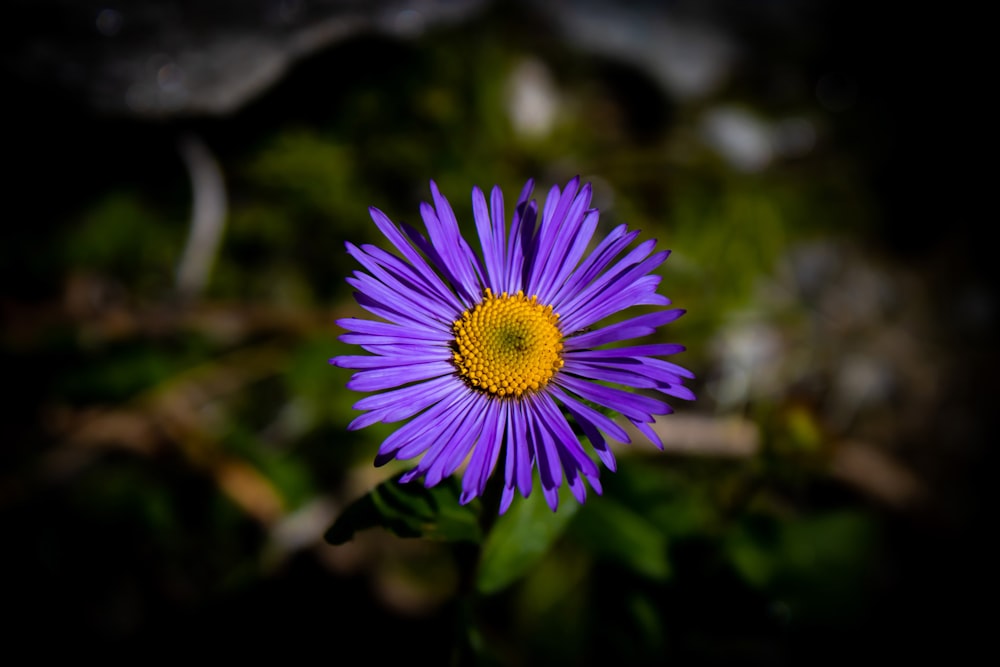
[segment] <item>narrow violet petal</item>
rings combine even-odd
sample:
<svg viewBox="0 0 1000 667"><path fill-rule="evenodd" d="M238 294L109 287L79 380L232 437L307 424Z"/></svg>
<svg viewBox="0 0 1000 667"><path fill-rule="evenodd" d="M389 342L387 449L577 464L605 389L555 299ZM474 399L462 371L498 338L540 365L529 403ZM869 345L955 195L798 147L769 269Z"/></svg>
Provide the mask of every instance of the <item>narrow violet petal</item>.
<svg viewBox="0 0 1000 667"><path fill-rule="evenodd" d="M423 471L416 467L406 472L400 476L398 481L403 484L408 483L412 481L421 475Z"/></svg>
<svg viewBox="0 0 1000 667"><path fill-rule="evenodd" d="M471 400L470 394L466 393L448 406L447 410L429 410L414 418L407 426L411 425L420 420L420 426L412 430L405 441L395 449L395 457L404 460L413 458L427 451L445 439L456 427L457 423L463 419L469 407ZM432 418L427 416L433 412Z"/></svg>
<svg viewBox="0 0 1000 667"><path fill-rule="evenodd" d="M556 446L560 453L561 461L563 452L574 461L574 466L589 475L600 473L598 467L585 451L551 396L543 394L537 397L536 401L538 412L545 430L552 434Z"/></svg>
<svg viewBox="0 0 1000 667"><path fill-rule="evenodd" d="M396 300L412 303L411 307L420 310L423 318L432 321L442 318L440 304L433 293L429 293L424 285L417 288L407 280L401 278L392 271L384 268L374 259L352 244L347 243L348 253L358 261L370 273L356 272L355 278L347 280L350 284L371 297L394 307Z"/></svg>
<svg viewBox="0 0 1000 667"><path fill-rule="evenodd" d="M567 467L567 463L564 462L564 470L566 471L567 483L573 495L580 504L585 503L586 497L586 487L580 475L578 470ZM559 455L563 456L562 451Z"/></svg>
<svg viewBox="0 0 1000 667"><path fill-rule="evenodd" d="M515 494L515 490L514 486L504 486L498 512L501 516L506 513L512 503Z"/></svg>
<svg viewBox="0 0 1000 667"><path fill-rule="evenodd" d="M347 279L347 283L363 294L367 301L394 312L392 321L401 324L412 324L429 328L438 328L454 322L455 318L447 316L451 313L442 313L440 309L434 310L425 306L416 307L413 303L419 296L398 288L394 289L377 281L364 273ZM359 304L366 305L359 300Z"/></svg>
<svg viewBox="0 0 1000 667"><path fill-rule="evenodd" d="M630 422L658 448L663 452L664 448L662 441L659 436L651 427L648 423L629 418Z"/></svg>
<svg viewBox="0 0 1000 667"><path fill-rule="evenodd" d="M493 253L497 259L497 274L493 276L494 282L489 286L497 293L501 293L505 287L505 268L507 264L506 246L507 242L504 200L502 192L498 186L494 186L491 193L490 207L491 219L491 242L494 247Z"/></svg>
<svg viewBox="0 0 1000 667"><path fill-rule="evenodd" d="M469 284L453 272L452 260L447 259L429 239L421 234L419 230L402 222L400 227L413 245L429 259L454 291L459 301L465 305L462 310L470 303L475 302L478 298L478 287ZM421 209L422 214L426 220L437 215L428 204L422 204ZM446 246L443 250L450 257L454 257L455 253L451 252Z"/></svg>
<svg viewBox="0 0 1000 667"><path fill-rule="evenodd" d="M446 334L440 330L424 327L405 327L391 323L359 318L350 317L336 320L337 325L357 335L356 336L342 335L339 339L346 343L367 342L383 342L409 342L450 340L450 331ZM373 339L361 337L376 337ZM344 339L350 336L349 340Z"/></svg>
<svg viewBox="0 0 1000 667"><path fill-rule="evenodd" d="M682 378L653 363L658 360L642 357L615 359L607 359L586 357L580 351L565 355L565 364L574 374L588 376L586 369L602 369L629 374L637 374L642 376L645 380L643 384L633 384L629 382L624 382L631 386L649 388L658 388L684 384ZM595 379L613 380L593 375Z"/></svg>
<svg viewBox="0 0 1000 667"><path fill-rule="evenodd" d="M406 344L419 343L430 346L438 347L443 343L448 345L453 337L452 333L444 334L437 332L416 332L411 330L396 337L384 335L360 334L343 334L338 336L338 340L347 344L359 345L364 349L371 347L376 347L381 344ZM426 336L423 338L412 337L414 334ZM401 328L401 332L406 331Z"/></svg>
<svg viewBox="0 0 1000 667"><path fill-rule="evenodd" d="M696 377L694 373L687 369L682 367L675 363L664 360L652 358L648 358L644 361L650 366L675 375L684 378L692 379Z"/></svg>
<svg viewBox="0 0 1000 667"><path fill-rule="evenodd" d="M558 505L559 491L562 481L562 471L555 445L551 434L536 414L531 422L531 428L534 438L537 463L541 487L545 500L553 512L557 510ZM529 404L528 409L533 409L533 405Z"/></svg>
<svg viewBox="0 0 1000 667"><path fill-rule="evenodd" d="M593 484L599 484L599 469L590 458L586 456L581 447L577 446L575 449L570 447L563 447L558 450L562 468L568 485L575 498L581 503L585 502L586 496L586 486L583 481L584 477Z"/></svg>
<svg viewBox="0 0 1000 667"><path fill-rule="evenodd" d="M396 308L388 307L385 303L376 300L361 292L355 292L354 297L359 306L378 317L403 326L419 328L437 327L439 331L443 325L439 322L430 322L419 317L410 309L405 309L405 304L397 304Z"/></svg>
<svg viewBox="0 0 1000 667"><path fill-rule="evenodd" d="M547 487L543 485L543 495L552 512L556 512L558 508L559 498L559 486Z"/></svg>
<svg viewBox="0 0 1000 667"><path fill-rule="evenodd" d="M508 241L508 255L509 261L506 292L513 293L523 290L526 282L525 274L530 273L532 258L532 247L537 211L537 204L533 200L517 206Z"/></svg>
<svg viewBox="0 0 1000 667"><path fill-rule="evenodd" d="M335 365L342 368L357 369L385 368L390 369L420 363L447 361L449 355L440 353L433 348L418 355L400 356L388 356L346 355L335 358Z"/></svg>
<svg viewBox="0 0 1000 667"><path fill-rule="evenodd" d="M502 445L504 430L503 425L506 419L507 402L492 400L485 403L483 410L484 429L481 438L473 452L468 465L463 476L462 485L463 489L460 499L460 504L466 504L474 498L483 494L488 480L496 465Z"/></svg>
<svg viewBox="0 0 1000 667"><path fill-rule="evenodd" d="M609 368L605 366L572 360L571 358L567 357L563 371L571 374L590 379L624 385L635 388L652 389L657 388L657 383L654 379L631 370L624 370Z"/></svg>
<svg viewBox="0 0 1000 667"><path fill-rule="evenodd" d="M607 302L607 295L614 295L618 311L633 304L621 298L622 286L634 288L636 281L650 272L654 268L663 262L666 256L666 251L647 257L656 243L651 240L639 245L618 262L614 267L603 274L590 285L582 288L574 297L559 305L561 309L560 316L566 321L584 320L578 324L566 324L568 330L575 330L589 325L603 317L591 317L581 316L578 312L593 308L595 304L603 304Z"/></svg>
<svg viewBox="0 0 1000 667"><path fill-rule="evenodd" d="M378 422L382 421L380 411L376 411L374 412L370 412L360 415L352 420L347 427L347 431L354 431L359 430Z"/></svg>
<svg viewBox="0 0 1000 667"><path fill-rule="evenodd" d="M436 293L449 300L453 307L461 311L463 307L457 298L420 254L407 239L398 227L379 209L372 207L369 210L372 219L380 231L415 269L421 275L427 280L434 284Z"/></svg>
<svg viewBox="0 0 1000 667"><path fill-rule="evenodd" d="M652 414L668 414L671 410L667 404L653 398L602 385L592 382L576 378L568 374L559 375L558 383L581 397L594 403L614 410L623 415L646 421L653 421Z"/></svg>
<svg viewBox="0 0 1000 667"><path fill-rule="evenodd" d="M443 376L425 382L366 396L354 404L353 408L357 410L374 411L381 411L402 408L409 409L413 406L418 406L422 403L429 405L442 399L446 394L464 389L460 381L451 376ZM417 408L414 413L421 410Z"/></svg>
<svg viewBox="0 0 1000 667"><path fill-rule="evenodd" d="M561 485L562 479L561 469L555 443L550 430L543 423L542 415L538 412L539 406L533 401L528 404L527 409L533 413L530 418L532 431L536 445L537 464L542 487L546 489L557 488Z"/></svg>
<svg viewBox="0 0 1000 667"><path fill-rule="evenodd" d="M489 211L484 194L478 187L474 187L472 197L473 215L478 235L480 239L485 271L485 284L497 293L503 290L499 289L502 279L502 255L498 254L498 245L494 237L496 231L492 223Z"/></svg>
<svg viewBox="0 0 1000 667"><path fill-rule="evenodd" d="M511 435L508 439L507 445L515 449L515 472L518 489L523 497L528 497L532 488L533 467L536 456L536 443L531 421L526 413L525 401L515 404L512 414L512 424Z"/></svg>
<svg viewBox="0 0 1000 667"><path fill-rule="evenodd" d="M696 395L690 389L679 384L660 384L657 388L661 393L683 400L691 401L696 400Z"/></svg>
<svg viewBox="0 0 1000 667"><path fill-rule="evenodd" d="M685 312L682 308L645 314L584 333L567 337L564 341L564 345L567 350L573 350L584 349L647 335L654 332L657 328L677 319Z"/></svg>
<svg viewBox="0 0 1000 667"><path fill-rule="evenodd" d="M469 417L475 417L474 409L476 394L466 391L448 410L444 415L438 418L436 428L425 435L431 441L429 447L420 447L412 444L399 450L398 456L402 458L410 458L411 452L426 451L422 463L424 471L437 459L440 454L446 451L455 444L455 440L461 441L477 420Z"/></svg>
<svg viewBox="0 0 1000 667"><path fill-rule="evenodd" d="M515 441L523 441L523 433L518 433L515 437L516 427L515 421L513 416L514 410L511 403L504 402L507 419L504 471L505 487L513 488L515 486L516 472L516 460Z"/></svg>
<svg viewBox="0 0 1000 667"><path fill-rule="evenodd" d="M608 416L583 403L576 400L556 387L551 387L550 393L569 410L581 425L585 422L593 424L597 428L622 443L629 443L630 439L626 431Z"/></svg>
<svg viewBox="0 0 1000 667"><path fill-rule="evenodd" d="M573 408L568 402L564 395L560 400L572 415L597 454L606 467L612 471L616 470L616 462L613 453L608 446L607 443L595 424Z"/></svg>
<svg viewBox="0 0 1000 667"><path fill-rule="evenodd" d="M560 194L559 186L553 186L550 190L545 203L533 250L533 260L530 274L526 286L526 294L533 295L538 294L543 290L547 266L555 266L556 259L552 250L557 246L560 235L571 233L564 226L567 211L577 191L579 177L575 177Z"/></svg>
<svg viewBox="0 0 1000 667"><path fill-rule="evenodd" d="M424 362L394 369L380 369L364 370L357 372L347 384L348 388L357 391L374 391L391 388L436 377L453 373L455 369L449 362L435 361L433 362Z"/></svg>
<svg viewBox="0 0 1000 667"><path fill-rule="evenodd" d="M470 405L464 412L461 422L457 424L451 436L429 450L427 455L426 476L425 484L430 488L455 472L462 462L467 458L481 436L484 428L483 414L485 409L484 403L487 399L482 394L470 393Z"/></svg>
<svg viewBox="0 0 1000 667"><path fill-rule="evenodd" d="M457 392L431 407L408 422L389 435L380 446L376 460L376 465L381 465L396 457L401 450L415 442L421 442L424 435L438 430L442 415L446 415L455 405L460 403L466 396L465 392ZM417 447L418 453L423 450Z"/></svg>
<svg viewBox="0 0 1000 667"><path fill-rule="evenodd" d="M552 299L552 303L561 305L572 298L588 285L590 285L613 260L622 251L640 234L637 230L629 231L625 225L620 225L609 233L572 273Z"/></svg>
<svg viewBox="0 0 1000 667"><path fill-rule="evenodd" d="M424 356L437 359L450 359L454 356L448 343L425 343L417 345L407 343L403 344L394 342L383 344L361 344L360 346L365 352L385 357L403 357Z"/></svg>
<svg viewBox="0 0 1000 667"><path fill-rule="evenodd" d="M561 320L567 331L574 331L589 327L615 313L640 305L667 306L671 304L670 299L655 292L661 277L648 275L638 278L638 271L636 276L626 275L620 282L607 285L602 291L593 295L589 302L580 302L578 309L569 311L566 317Z"/></svg>
<svg viewBox="0 0 1000 667"><path fill-rule="evenodd" d="M357 430L378 422L391 423L409 418L454 394L456 390L464 390L464 387L456 387L456 379L452 377L442 377L434 380L407 386L402 389L369 396L368 399L381 398L385 395L399 393L392 402L373 408L368 412L354 419L348 426L348 430ZM370 409L360 407L366 398L354 405L354 409Z"/></svg>
<svg viewBox="0 0 1000 667"><path fill-rule="evenodd" d="M418 294L421 299L435 303L439 308L443 308L445 312L455 312L455 296L434 273L424 274L417 271L412 265L385 251L378 247L366 244L360 247L364 252L393 276L409 290Z"/></svg>
<svg viewBox="0 0 1000 667"><path fill-rule="evenodd" d="M617 358L623 360L643 356L669 356L686 350L684 345L669 343L659 343L655 344L636 345L618 348L579 351L575 353L579 358L593 359L602 358Z"/></svg>
<svg viewBox="0 0 1000 667"><path fill-rule="evenodd" d="M435 182L431 180L430 185L436 215L429 217L439 223L434 229L428 223L428 231L432 242L448 263L450 269L468 294L474 295L480 290L473 268L476 262L474 254L461 234L459 226L449 202L440 192ZM429 220L422 205L421 212L425 220ZM434 231L438 233L436 239Z"/></svg>
<svg viewBox="0 0 1000 667"><path fill-rule="evenodd" d="M559 285L563 270L571 271L573 267L567 265L566 253L580 233L580 228L585 219L584 214L589 206L591 197L591 187L589 183L582 188L579 193L575 192L577 180L567 187L555 213L556 218L548 233L553 239L540 250L545 259L544 270L540 272L531 293L537 293L540 299L547 303Z"/></svg>
<svg viewBox="0 0 1000 667"><path fill-rule="evenodd" d="M564 370L572 374L597 380L630 386L636 388L655 389L672 396L686 400L693 400L695 396L691 390L683 386L681 378L647 362L651 360L639 358L623 362L586 362L567 355Z"/></svg>
<svg viewBox="0 0 1000 667"><path fill-rule="evenodd" d="M582 223L577 231L572 235L573 243L567 250L559 266L558 272L545 288L541 291L539 298L544 303L553 303L560 289L575 269L586 250L596 230L599 219L597 209L591 209L583 218Z"/></svg>

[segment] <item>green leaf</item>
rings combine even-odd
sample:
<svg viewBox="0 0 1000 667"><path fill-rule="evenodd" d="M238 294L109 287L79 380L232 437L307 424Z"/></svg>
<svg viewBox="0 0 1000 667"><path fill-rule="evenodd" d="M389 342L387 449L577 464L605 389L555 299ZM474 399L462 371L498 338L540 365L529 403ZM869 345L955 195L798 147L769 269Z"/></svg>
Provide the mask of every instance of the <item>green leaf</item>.
<svg viewBox="0 0 1000 667"><path fill-rule="evenodd" d="M778 598L799 618L826 619L848 618L865 604L865 586L878 546L878 530L870 517L855 511L842 510L833 512L783 519L756 516L729 532L725 544L727 555L736 572L751 586Z"/></svg>
<svg viewBox="0 0 1000 667"><path fill-rule="evenodd" d="M453 476L432 488L427 488L418 482L402 483L398 481L401 474L383 482L370 492L347 507L325 534L326 541L335 545L343 544L352 539L356 532L375 527L381 527L401 537L421 537L433 540L455 542L463 541L480 543L482 536L478 521L478 503L459 504L460 487Z"/></svg>
<svg viewBox="0 0 1000 667"><path fill-rule="evenodd" d="M563 533L569 521L577 512L579 505L570 498L562 497L558 511L553 512L546 503L543 494L539 491L526 498L514 502L507 512L498 518L485 541L476 581L477 590L484 594L492 594L506 587L522 576L540 560Z"/></svg>
<svg viewBox="0 0 1000 667"><path fill-rule="evenodd" d="M651 579L662 581L668 579L671 573L666 537L657 526L625 505L606 497L602 497L588 504L573 525L572 536L597 555L613 560Z"/></svg>

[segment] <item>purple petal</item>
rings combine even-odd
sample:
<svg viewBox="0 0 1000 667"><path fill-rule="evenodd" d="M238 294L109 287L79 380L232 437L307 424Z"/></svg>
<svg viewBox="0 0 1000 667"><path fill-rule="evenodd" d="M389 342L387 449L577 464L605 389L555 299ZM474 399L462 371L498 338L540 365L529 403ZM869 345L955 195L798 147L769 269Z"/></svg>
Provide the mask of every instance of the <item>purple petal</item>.
<svg viewBox="0 0 1000 667"><path fill-rule="evenodd" d="M426 475L424 483L428 487L434 486L455 471L467 457L482 433L484 425L482 417L484 407L481 402L485 400L482 394L470 392L470 404L460 412L449 428L441 432L436 443L428 449L418 467Z"/></svg>
<svg viewBox="0 0 1000 667"><path fill-rule="evenodd" d="M444 411L436 411L431 419L426 420L419 430L414 432L407 442L397 450L395 455L397 459L405 460L413 458L432 449L440 450L442 443L447 443L448 439L462 424L469 411L473 398L472 394L467 392L455 401ZM430 410L417 417L414 421L426 416Z"/></svg>
<svg viewBox="0 0 1000 667"><path fill-rule="evenodd" d="M543 424L545 430L553 435L562 460L562 452L574 463L573 467L582 471L587 475L599 475L599 468L585 451L563 415L551 397L546 394L540 394L535 401L537 406L540 423Z"/></svg>
<svg viewBox="0 0 1000 667"><path fill-rule="evenodd" d="M598 321L608 314L636 304L630 300L635 292L636 282L665 260L668 253L664 251L647 258L655 243L654 239L639 245L590 285L584 287L572 298L560 305L560 320L568 331L574 331ZM639 285L646 288L648 281ZM593 311L604 314L594 316ZM622 286L628 286L626 290L622 291ZM655 283L650 290L655 290ZM609 300L608 295L614 296Z"/></svg>
<svg viewBox="0 0 1000 667"><path fill-rule="evenodd" d="M388 436L380 446L376 460L376 465L381 465L396 457L401 450L415 442L422 442L425 435L438 429L441 417L467 397L467 393L463 391L450 394L444 400L432 405L424 412L418 415ZM415 448L418 455L422 450L419 446ZM410 458L408 455L400 458Z"/></svg>
<svg viewBox="0 0 1000 667"><path fill-rule="evenodd" d="M547 268L557 266L561 253L555 252L561 236L568 243L573 231L567 224L567 214L576 195L580 177L576 177L569 182L561 194L558 186L553 186L548 194L532 252L533 256L531 270L526 286L525 293L531 295L539 294L546 288L545 279L548 273ZM586 187L586 197L589 203L590 189Z"/></svg>
<svg viewBox="0 0 1000 667"><path fill-rule="evenodd" d="M623 385L635 388L654 389L658 386L656 380L633 369L626 369L574 360L567 356L563 371L580 377Z"/></svg>
<svg viewBox="0 0 1000 667"><path fill-rule="evenodd" d="M363 370L355 373L346 386L350 389L357 391L375 391L395 387L454 373L454 368L449 362L441 361L419 363L398 368Z"/></svg>
<svg viewBox="0 0 1000 667"><path fill-rule="evenodd" d="M462 484L463 490L460 499L460 504L466 504L474 498L483 494L488 480L496 465L502 445L505 425L508 413L507 402L493 400L486 402L483 415L484 425L482 436L474 451L463 476Z"/></svg>
<svg viewBox="0 0 1000 667"><path fill-rule="evenodd" d="M364 398L354 404L353 408L357 410L366 410L370 412L356 418L348 426L348 430L356 430L377 422L390 423L408 418L436 403L455 391L465 388L455 377L444 376L432 380L390 391L378 393Z"/></svg>
<svg viewBox="0 0 1000 667"><path fill-rule="evenodd" d="M606 266L640 234L637 230L629 232L626 225L620 225L614 229L600 242L595 250L583 260L581 264L571 275L558 291L552 300L552 304L560 304L574 297L582 289L600 275Z"/></svg>
<svg viewBox="0 0 1000 667"><path fill-rule="evenodd" d="M535 415L531 422L531 428L534 438L540 481L546 500L554 512L557 508L559 488L562 482L562 470L554 441L549 430L543 426L542 421Z"/></svg>
<svg viewBox="0 0 1000 667"><path fill-rule="evenodd" d="M596 208L586 213L580 226L572 235L573 242L571 247L566 252L559 265L558 271L539 295L540 300L546 303L553 303L559 290L574 270L589 245L598 224L599 216Z"/></svg>
<svg viewBox="0 0 1000 667"><path fill-rule="evenodd" d="M431 180L430 185L434 206L424 203L419 208L428 232L430 243L437 252L444 264L443 268L457 286L461 288L469 298L476 298L480 290L473 268L476 262L475 257L467 243L461 235L459 226L449 202L440 192L435 182Z"/></svg>
<svg viewBox="0 0 1000 667"><path fill-rule="evenodd" d="M332 360L337 367L352 369L365 369L380 368L393 369L403 366L438 361L447 361L450 357L446 349L443 355L438 349L431 347L418 354L403 356L343 355Z"/></svg>
<svg viewBox="0 0 1000 667"><path fill-rule="evenodd" d="M336 320L336 325L355 334L342 334L338 339L343 342L352 344L375 343L410 343L427 341L438 342L451 340L451 332L428 328L423 326L414 328L401 326L393 323L351 317Z"/></svg>
<svg viewBox="0 0 1000 667"><path fill-rule="evenodd" d="M564 341L566 351L595 347L609 343L636 338L654 333L656 328L679 318L685 312L682 308L645 314L584 333L567 337Z"/></svg>
<svg viewBox="0 0 1000 667"><path fill-rule="evenodd" d="M572 391L579 396L596 404L609 408L629 417L648 422L653 421L653 414L668 414L673 411L666 403L650 397L606 386L580 379L568 374L563 374L558 377L558 384Z"/></svg>
<svg viewBox="0 0 1000 667"><path fill-rule="evenodd" d="M523 401L512 404L510 428L508 432L507 447L514 450L514 472L518 489L523 497L528 497L532 489L533 466L536 456L536 445L531 421L526 413L525 403Z"/></svg>
<svg viewBox="0 0 1000 667"><path fill-rule="evenodd" d="M629 421L655 445L662 451L664 449L663 444L658 434L652 429L650 425L644 422L629 418Z"/></svg>
<svg viewBox="0 0 1000 667"><path fill-rule="evenodd" d="M686 350L684 345L669 343L659 343L655 344L637 345L624 347L595 350L582 350L574 352L575 356L588 359L609 358L625 359L643 356L669 356Z"/></svg>
<svg viewBox="0 0 1000 667"><path fill-rule="evenodd" d="M514 486L510 485L503 488L501 500L499 506L498 514L502 515L506 513L510 506L514 497Z"/></svg>
<svg viewBox="0 0 1000 667"><path fill-rule="evenodd" d="M405 288L417 294L421 299L435 303L446 312L454 312L456 303L455 296L432 271L430 275L420 273L411 265L391 254L377 247L365 244L361 248L364 252L404 285Z"/></svg>
<svg viewBox="0 0 1000 667"><path fill-rule="evenodd" d="M478 187L474 187L472 197L473 215L481 245L485 269L485 284L496 293L500 293L503 276L502 236L504 231L502 226L497 229L491 218L484 194ZM501 209L500 213L502 221L502 197L500 203ZM494 187L494 195L498 190ZM497 198L494 196L494 206Z"/></svg>
<svg viewBox="0 0 1000 667"><path fill-rule="evenodd" d="M404 257L415 269L421 275L428 281L434 284L436 293L449 300L453 308L460 312L465 308L420 254L414 248L397 226L379 209L372 207L368 209L371 217L380 231L400 252Z"/></svg>
<svg viewBox="0 0 1000 667"><path fill-rule="evenodd" d="M516 207L508 239L507 250L508 264L505 291L512 294L523 289L525 283L524 274L530 270L531 253L537 210L537 204L533 201L526 201L526 197L530 195L530 186L534 185L529 181L522 192L523 199L519 201Z"/></svg>
<svg viewBox="0 0 1000 667"><path fill-rule="evenodd" d="M608 417L588 406L573 399L558 389L552 387L549 392L562 403L574 418L606 467L614 472L617 468L615 458L601 433L601 429L621 442L630 443L629 436L621 427Z"/></svg>

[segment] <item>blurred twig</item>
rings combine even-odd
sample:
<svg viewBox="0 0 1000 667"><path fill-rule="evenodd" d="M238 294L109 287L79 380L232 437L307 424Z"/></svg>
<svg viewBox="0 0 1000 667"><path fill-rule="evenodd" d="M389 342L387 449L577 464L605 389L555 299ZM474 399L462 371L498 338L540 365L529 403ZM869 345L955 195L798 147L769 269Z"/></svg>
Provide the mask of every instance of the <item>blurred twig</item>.
<svg viewBox="0 0 1000 667"><path fill-rule="evenodd" d="M272 343L241 349L174 376L123 406L115 408L54 409L47 420L54 435L61 444L47 453L40 468L43 482L71 477L110 450L122 449L144 456L152 456L166 448L176 448L192 467L212 477L224 493L245 512L264 525L271 525L284 514L284 500L271 482L250 464L225 452L220 446L218 435L221 429L214 418L219 412L211 409L215 403L229 399L251 384L280 372L287 358L288 350Z"/></svg>
<svg viewBox="0 0 1000 667"><path fill-rule="evenodd" d="M182 298L196 297L205 287L222 238L227 214L227 195L222 171L218 163L202 140L195 135L188 134L181 137L178 143L178 149L189 173L192 191L192 211L189 235L177 269L177 288Z"/></svg>

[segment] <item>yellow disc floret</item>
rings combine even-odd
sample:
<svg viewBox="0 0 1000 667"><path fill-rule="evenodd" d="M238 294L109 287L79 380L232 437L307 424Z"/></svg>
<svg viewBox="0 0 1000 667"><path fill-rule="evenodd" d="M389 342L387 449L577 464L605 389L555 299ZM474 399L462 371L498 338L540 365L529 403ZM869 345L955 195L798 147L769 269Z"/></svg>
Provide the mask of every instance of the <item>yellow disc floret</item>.
<svg viewBox="0 0 1000 667"><path fill-rule="evenodd" d="M497 296L487 287L484 298L473 308L465 311L452 327L455 335L453 360L462 378L476 389L500 397L516 397L542 389L563 365L561 334L557 324L559 315L553 312L552 305L544 306L538 302L537 296L527 297L520 291L512 296L505 292Z"/></svg>

